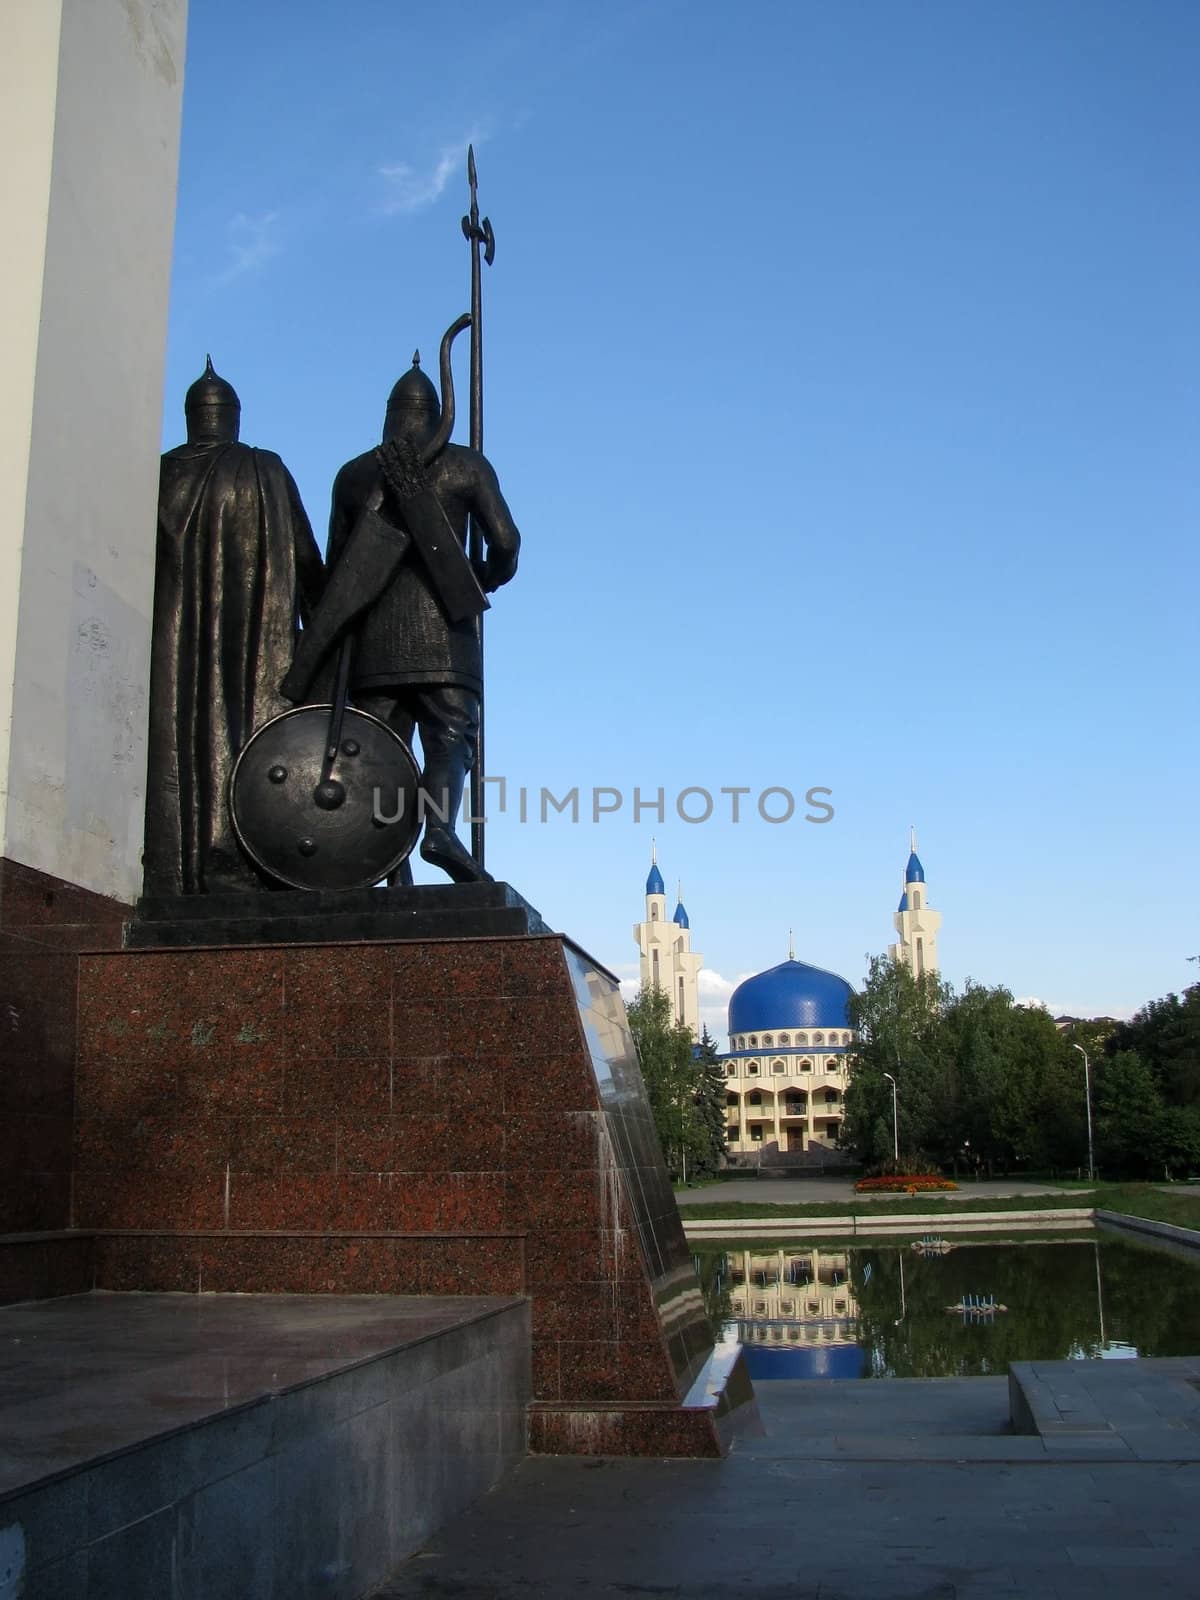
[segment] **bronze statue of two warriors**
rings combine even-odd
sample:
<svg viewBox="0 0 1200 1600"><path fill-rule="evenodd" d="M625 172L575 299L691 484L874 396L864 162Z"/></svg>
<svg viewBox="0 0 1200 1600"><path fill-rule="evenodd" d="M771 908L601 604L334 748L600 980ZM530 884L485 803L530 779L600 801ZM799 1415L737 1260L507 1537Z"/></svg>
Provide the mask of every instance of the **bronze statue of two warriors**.
<svg viewBox="0 0 1200 1600"><path fill-rule="evenodd" d="M209 367L186 395L187 443L162 457L153 630L144 894L166 896L279 886L348 888L378 881L411 882L406 856L420 830L422 857L460 883L488 877L454 831L467 777L476 758L482 691L480 616L491 594L516 573L520 538L493 470L481 451L450 443L454 411L449 345L470 317L462 317L441 343L442 396L415 361L389 395L381 444L346 463L334 481L327 559L323 563L294 483L278 456L239 443L240 404L232 387ZM423 751L419 782L408 748L415 729ZM482 537L473 559L466 553L469 521ZM397 792L408 802L408 816L396 817Z"/></svg>

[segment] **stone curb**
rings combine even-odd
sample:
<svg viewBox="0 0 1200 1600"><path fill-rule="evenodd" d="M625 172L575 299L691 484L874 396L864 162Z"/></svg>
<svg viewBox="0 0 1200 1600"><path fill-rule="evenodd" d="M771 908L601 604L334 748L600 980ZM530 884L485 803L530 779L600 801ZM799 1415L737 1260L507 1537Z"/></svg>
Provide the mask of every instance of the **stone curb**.
<svg viewBox="0 0 1200 1600"><path fill-rule="evenodd" d="M1012 1226L1027 1231L1052 1229L1064 1223L1076 1227L1091 1226L1101 1214L1090 1207L1022 1211L912 1214L904 1216L782 1216L770 1218L704 1219L688 1217L682 1222L688 1239L778 1237L781 1233L817 1236L822 1234L851 1235L909 1234L933 1227L940 1233L971 1231L995 1231ZM1200 1246L1200 1233L1190 1235Z"/></svg>

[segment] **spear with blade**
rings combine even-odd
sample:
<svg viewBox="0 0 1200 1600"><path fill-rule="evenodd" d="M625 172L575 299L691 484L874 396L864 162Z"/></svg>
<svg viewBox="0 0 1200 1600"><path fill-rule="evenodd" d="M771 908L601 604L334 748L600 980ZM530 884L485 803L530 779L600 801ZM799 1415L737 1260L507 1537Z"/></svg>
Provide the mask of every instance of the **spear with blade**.
<svg viewBox="0 0 1200 1600"><path fill-rule="evenodd" d="M477 192L477 175L473 147L468 145L467 172L470 191L470 211L462 220L462 231L471 248L471 319L469 443L472 450L482 452L483 432L481 257L490 266L494 260L495 238L489 217L480 220ZM471 833L472 855L479 868L484 869L484 699L481 686L477 751L470 779ZM469 524L468 553L475 571L482 571L483 555L481 532L473 515ZM483 617L479 614L477 621L479 639L481 681L483 670Z"/></svg>

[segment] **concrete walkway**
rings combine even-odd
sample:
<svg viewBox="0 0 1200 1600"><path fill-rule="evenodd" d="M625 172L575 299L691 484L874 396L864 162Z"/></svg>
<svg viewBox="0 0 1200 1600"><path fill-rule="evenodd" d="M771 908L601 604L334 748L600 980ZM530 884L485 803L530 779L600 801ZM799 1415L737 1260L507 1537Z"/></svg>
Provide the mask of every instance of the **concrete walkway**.
<svg viewBox="0 0 1200 1600"><path fill-rule="evenodd" d="M681 1205L696 1206L741 1203L780 1205L831 1203L835 1204L862 1203L870 1197L855 1194L853 1178L814 1177L800 1178L788 1177L769 1179L746 1178L695 1188L675 1188L676 1199ZM1072 1189L1044 1183L1025 1183L1018 1180L990 1180L977 1182L963 1178L957 1191L933 1191L919 1197L935 1202L1067 1194L1080 1195L1080 1205L1091 1205L1087 1189Z"/></svg>
<svg viewBox="0 0 1200 1600"><path fill-rule="evenodd" d="M1006 1379L760 1384L757 1389L767 1437L739 1441L725 1462L532 1458L402 1568L374 1600L556 1600L569 1596L661 1596L711 1600L753 1595L762 1600L1095 1600L1098 1595L1177 1600L1200 1593L1200 1527L1195 1516L1200 1464L1051 1458L1039 1438L1010 1433Z"/></svg>

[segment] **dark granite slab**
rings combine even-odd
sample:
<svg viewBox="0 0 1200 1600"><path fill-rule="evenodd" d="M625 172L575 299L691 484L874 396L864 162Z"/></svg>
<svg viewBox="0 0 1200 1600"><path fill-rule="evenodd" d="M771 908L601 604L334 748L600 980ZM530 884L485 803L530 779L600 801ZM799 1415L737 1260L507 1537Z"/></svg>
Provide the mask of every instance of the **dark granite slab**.
<svg viewBox="0 0 1200 1600"><path fill-rule="evenodd" d="M277 890L258 893L141 898L126 929L125 944L131 949L388 940L521 936L550 932L539 913L507 882L335 891Z"/></svg>

